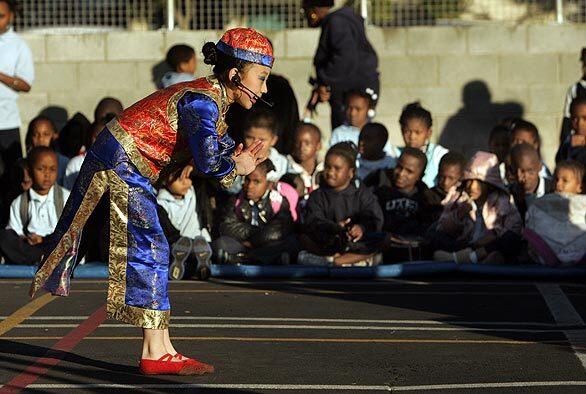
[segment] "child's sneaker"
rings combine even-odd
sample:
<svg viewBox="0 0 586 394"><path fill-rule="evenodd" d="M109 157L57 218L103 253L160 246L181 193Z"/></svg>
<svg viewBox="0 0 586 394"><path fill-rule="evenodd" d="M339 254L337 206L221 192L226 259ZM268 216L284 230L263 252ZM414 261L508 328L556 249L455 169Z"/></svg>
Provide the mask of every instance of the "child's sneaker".
<svg viewBox="0 0 586 394"><path fill-rule="evenodd" d="M199 236L193 240L193 251L197 260L196 275L200 280L206 280L210 277L211 273L211 262L212 250L210 246L206 240L203 237Z"/></svg>
<svg viewBox="0 0 586 394"><path fill-rule="evenodd" d="M186 259L190 256L193 246L193 242L190 238L184 237L180 237L173 245L171 251L172 256L173 260L169 268L169 279L174 280L180 280L184 277L186 269L185 265Z"/></svg>
<svg viewBox="0 0 586 394"><path fill-rule="evenodd" d="M300 251L298 257L298 264L304 265L333 267L333 259L331 258L310 253L306 251Z"/></svg>

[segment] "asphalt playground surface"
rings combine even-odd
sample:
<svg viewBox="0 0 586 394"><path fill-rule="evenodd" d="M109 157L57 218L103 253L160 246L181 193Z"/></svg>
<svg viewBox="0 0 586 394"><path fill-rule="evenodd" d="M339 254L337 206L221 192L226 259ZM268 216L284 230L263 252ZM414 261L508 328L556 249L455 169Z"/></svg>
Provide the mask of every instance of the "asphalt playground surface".
<svg viewBox="0 0 586 394"><path fill-rule="evenodd" d="M0 392L78 393L83 392L151 392L284 393L288 392L353 393L399 392L427 393L586 393L586 284L580 281L548 282L452 276L446 277L368 281L346 280L287 281L253 280L240 281L213 279L209 282L187 281L169 283L172 308L171 333L176 349L186 355L213 364L217 370L213 375L147 377L138 374L137 367L141 342L140 329L104 318L107 282L103 280L73 280L71 296L65 298L42 295L31 301L27 296L30 280L0 280Z"/></svg>

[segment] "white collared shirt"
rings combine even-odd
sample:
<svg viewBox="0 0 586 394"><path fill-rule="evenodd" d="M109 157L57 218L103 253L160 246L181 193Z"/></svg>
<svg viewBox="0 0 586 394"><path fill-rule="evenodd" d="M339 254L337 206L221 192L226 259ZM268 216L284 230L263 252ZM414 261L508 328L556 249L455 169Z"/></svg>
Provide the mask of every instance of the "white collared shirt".
<svg viewBox="0 0 586 394"><path fill-rule="evenodd" d="M29 190L30 196L30 200L28 208L28 216L29 220L28 227L28 233L45 237L53 232L59 219L56 211L54 199L55 186L53 186L47 195L41 195L37 193L32 189ZM11 229L21 236L25 236L24 225L21 220L20 211L21 201L27 191L17 197L12 203L10 207L10 213L9 222L6 229ZM70 193L67 189L63 189L63 202L66 202Z"/></svg>
<svg viewBox="0 0 586 394"><path fill-rule="evenodd" d="M373 161L364 159L360 157L357 160L357 178L362 181L370 174L378 170L383 169L387 169L394 168L396 164L397 158L386 155L382 159Z"/></svg>
<svg viewBox="0 0 586 394"><path fill-rule="evenodd" d="M209 242L211 242L211 238L207 230L201 228L200 222L197 213L197 203L195 191L192 185L182 199L178 199L174 196L165 188L160 189L157 196L157 202L167 213L172 225L179 231L181 236L193 239L198 236L203 236Z"/></svg>
<svg viewBox="0 0 586 394"><path fill-rule="evenodd" d="M32 54L25 41L10 28L6 33L0 35L0 72L11 77L17 77L25 81L31 86L34 81L34 66ZM0 130L19 128L21 123L17 102L19 95L16 91L0 82Z"/></svg>
<svg viewBox="0 0 586 394"><path fill-rule="evenodd" d="M283 155L278 152L278 150L273 147L270 148L269 158L275 167L275 171L272 171L267 174L267 180L273 182L278 182L283 175L287 173L288 163L287 158Z"/></svg>

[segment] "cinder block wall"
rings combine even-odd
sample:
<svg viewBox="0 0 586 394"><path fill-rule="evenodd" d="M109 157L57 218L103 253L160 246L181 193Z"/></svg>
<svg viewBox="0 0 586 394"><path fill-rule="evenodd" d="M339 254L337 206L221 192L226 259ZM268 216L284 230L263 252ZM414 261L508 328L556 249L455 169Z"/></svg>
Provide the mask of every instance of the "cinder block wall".
<svg viewBox="0 0 586 394"><path fill-rule="evenodd" d="M586 41L586 26L529 25L511 26L488 25L471 27L422 27L391 29L369 28L369 37L379 54L382 90L377 119L390 129L392 143L402 145L397 119L403 105L419 99L434 115L434 138L438 138L450 118L458 113L468 118L461 134L483 144L487 131L478 130L498 116L491 113L499 104L512 103L523 108L524 117L536 123L543 137L543 156L551 167L557 146L564 98L568 86L580 77L579 51ZM63 106L72 114L79 110L91 119L94 107L102 96L109 95L120 98L127 106L155 90L152 68L163 60L167 49L177 43L187 43L199 49L207 41L217 41L221 31L156 31L151 32L120 32L80 35L48 35L22 34L34 53L37 77L31 93L21 96L20 107L25 125L46 106ZM277 60L274 71L288 77L296 93L300 106L304 105L310 92L307 80L312 71L312 58L319 36L319 29L304 29L268 33L275 46ZM492 105L477 103L462 112L464 86L476 80L487 89ZM329 138L329 111L326 105L320 107L317 121L324 131L324 139ZM211 70L199 60L198 75L206 75Z"/></svg>

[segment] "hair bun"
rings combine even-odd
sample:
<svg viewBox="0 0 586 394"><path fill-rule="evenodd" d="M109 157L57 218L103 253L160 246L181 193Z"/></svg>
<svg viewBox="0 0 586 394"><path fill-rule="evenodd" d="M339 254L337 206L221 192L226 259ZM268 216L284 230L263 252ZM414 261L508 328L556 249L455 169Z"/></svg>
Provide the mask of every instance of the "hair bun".
<svg viewBox="0 0 586 394"><path fill-rule="evenodd" d="M217 51L216 44L212 42L208 42L202 47L202 52L204 56L204 63L209 65L213 65L217 64Z"/></svg>

